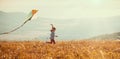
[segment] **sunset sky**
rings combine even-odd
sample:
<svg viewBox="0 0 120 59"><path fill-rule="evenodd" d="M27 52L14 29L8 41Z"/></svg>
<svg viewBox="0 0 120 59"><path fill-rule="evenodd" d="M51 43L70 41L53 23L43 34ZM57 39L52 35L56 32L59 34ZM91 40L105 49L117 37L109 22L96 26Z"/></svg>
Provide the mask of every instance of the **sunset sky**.
<svg viewBox="0 0 120 59"><path fill-rule="evenodd" d="M2 11L8 13L16 12L20 12L24 14L28 14L32 9L36 9L40 11L35 15L33 19L37 19L38 20L33 20L20 30L16 31L15 34L3 35L0 36L2 38L15 38L13 37L20 38L24 38L28 37L32 38L36 38L36 37L40 39L48 39L49 35L50 25L51 23L55 24L55 25L57 28L56 34L59 36L57 39L80 39L87 38L103 34L107 34L116 32L120 32L120 23L119 25L120 19L120 0L0 0L0 11ZM22 32L23 30L25 35L23 36L18 32ZM4 24L0 24L1 25L0 27L4 26ZM33 26L33 27L28 29L29 26ZM5 30L1 28L0 30L2 31ZM5 21L1 19L0 19L0 21ZM9 25L13 25L14 24L9 24L9 22L8 23ZM43 19L41 18L45 18L45 20ZM15 23L15 21L12 22ZM22 17L21 19L23 19ZM11 20L7 20L9 21ZM41 36L42 34L42 38ZM17 34L18 33L20 34Z"/></svg>

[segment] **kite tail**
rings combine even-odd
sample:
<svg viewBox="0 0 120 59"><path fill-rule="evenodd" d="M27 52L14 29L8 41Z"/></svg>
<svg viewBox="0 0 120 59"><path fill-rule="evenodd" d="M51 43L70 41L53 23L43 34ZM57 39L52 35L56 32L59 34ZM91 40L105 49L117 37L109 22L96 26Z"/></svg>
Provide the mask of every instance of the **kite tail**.
<svg viewBox="0 0 120 59"><path fill-rule="evenodd" d="M29 14L31 15L23 24L16 28L8 32L0 33L0 35L7 34L8 34L17 30L23 26L29 21L31 20L33 16L38 10L31 10L33 11Z"/></svg>
<svg viewBox="0 0 120 59"><path fill-rule="evenodd" d="M17 30L23 26L24 26L24 23L25 24L33 18L31 16L30 18L23 23L23 24L18 27L8 32L0 33L0 35L7 34L8 34Z"/></svg>
<svg viewBox="0 0 120 59"><path fill-rule="evenodd" d="M26 20L23 24L16 28L8 32L0 33L0 35L7 34L8 34L17 30L23 26L28 22Z"/></svg>

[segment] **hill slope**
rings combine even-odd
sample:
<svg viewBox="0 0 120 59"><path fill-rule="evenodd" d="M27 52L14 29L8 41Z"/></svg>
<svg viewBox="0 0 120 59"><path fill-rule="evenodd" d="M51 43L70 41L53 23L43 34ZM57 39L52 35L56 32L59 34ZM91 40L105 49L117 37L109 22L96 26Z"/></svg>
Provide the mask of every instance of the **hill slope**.
<svg viewBox="0 0 120 59"><path fill-rule="evenodd" d="M120 39L120 32L115 32L117 33L108 34L100 35L95 37L89 38L92 39L99 39L103 40L110 39Z"/></svg>

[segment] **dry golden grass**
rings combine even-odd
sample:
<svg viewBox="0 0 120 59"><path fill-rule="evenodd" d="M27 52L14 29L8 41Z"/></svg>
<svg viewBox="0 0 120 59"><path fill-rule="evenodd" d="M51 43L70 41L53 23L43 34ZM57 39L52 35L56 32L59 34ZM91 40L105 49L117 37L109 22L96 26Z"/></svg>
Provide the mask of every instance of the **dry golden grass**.
<svg viewBox="0 0 120 59"><path fill-rule="evenodd" d="M0 42L0 59L120 59L120 41L110 40L98 40L100 41L94 40L80 40L78 41L69 41L57 42L57 44L47 44L43 42L37 41L33 41L17 42Z"/></svg>

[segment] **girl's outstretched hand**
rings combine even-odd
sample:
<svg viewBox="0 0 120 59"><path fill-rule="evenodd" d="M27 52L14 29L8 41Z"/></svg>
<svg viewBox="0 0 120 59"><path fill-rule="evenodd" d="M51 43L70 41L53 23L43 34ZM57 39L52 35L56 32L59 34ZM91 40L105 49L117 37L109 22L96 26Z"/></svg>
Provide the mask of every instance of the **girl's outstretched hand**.
<svg viewBox="0 0 120 59"><path fill-rule="evenodd" d="M49 24L52 25L53 27L53 24Z"/></svg>

